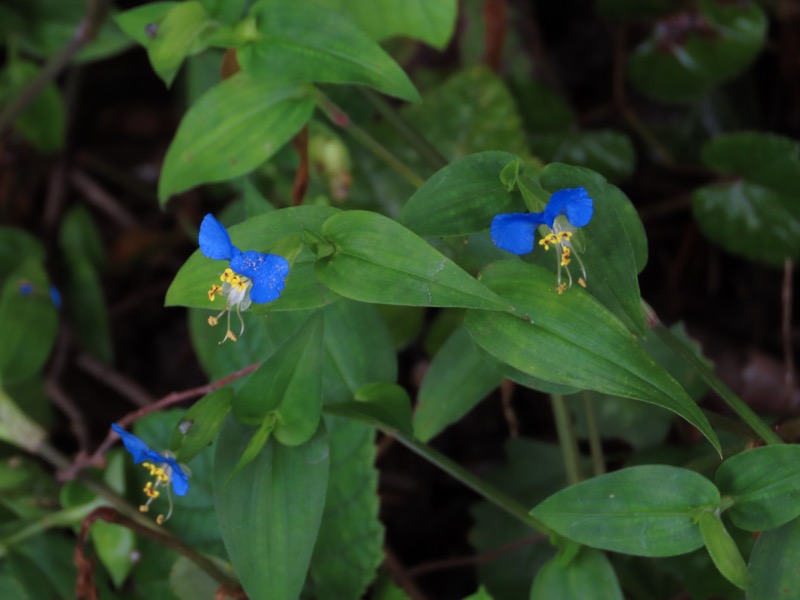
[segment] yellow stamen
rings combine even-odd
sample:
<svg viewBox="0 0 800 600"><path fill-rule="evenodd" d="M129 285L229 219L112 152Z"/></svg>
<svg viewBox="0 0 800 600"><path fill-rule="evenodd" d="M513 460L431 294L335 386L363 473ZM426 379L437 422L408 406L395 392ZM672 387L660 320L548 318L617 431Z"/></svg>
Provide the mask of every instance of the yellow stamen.
<svg viewBox="0 0 800 600"><path fill-rule="evenodd" d="M567 288L568 287L567 284L563 283L562 283L557 286L556 290L559 295L563 294L563 293Z"/></svg>
<svg viewBox="0 0 800 600"><path fill-rule="evenodd" d="M145 513L149 511L149 506L146 504L139 506L139 511L143 513Z"/></svg>
<svg viewBox="0 0 800 600"><path fill-rule="evenodd" d="M558 244L560 241L555 233L550 233L545 236L539 241L539 245L543 246L546 252L549 250L550 244Z"/></svg>
<svg viewBox="0 0 800 600"><path fill-rule="evenodd" d="M217 318L213 316L209 316L207 321L210 326L215 326L218 324L218 320Z"/></svg>
<svg viewBox="0 0 800 600"><path fill-rule="evenodd" d="M587 284L583 277L579 277L578 282L581 287L586 288L587 286Z"/></svg>
<svg viewBox="0 0 800 600"><path fill-rule="evenodd" d="M218 285L214 284L214 286L213 284L208 292L208 294L209 300L213 302L215 299L216 295L220 293L222 291L222 287Z"/></svg>
<svg viewBox="0 0 800 600"><path fill-rule="evenodd" d="M564 267L568 266L571 261L570 254L571 256L571 249L568 247L564 247L563 250L560 265Z"/></svg>
<svg viewBox="0 0 800 600"><path fill-rule="evenodd" d="M158 525L162 525L166 520L165 516L162 514L161 514L157 516L156 521L156 522Z"/></svg>

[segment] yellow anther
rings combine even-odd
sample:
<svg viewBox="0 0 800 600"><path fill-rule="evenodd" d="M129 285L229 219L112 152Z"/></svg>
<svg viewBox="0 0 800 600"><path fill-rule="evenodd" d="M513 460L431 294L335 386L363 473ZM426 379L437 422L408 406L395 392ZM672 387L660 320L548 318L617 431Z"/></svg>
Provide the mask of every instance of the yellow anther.
<svg viewBox="0 0 800 600"><path fill-rule="evenodd" d="M158 525L162 525L165 521L166 519L164 515L163 514L159 514L156 519L156 522Z"/></svg>
<svg viewBox="0 0 800 600"><path fill-rule="evenodd" d="M559 295L563 294L563 293L567 288L568 287L567 284L563 283L562 283L557 286L556 290Z"/></svg>
<svg viewBox="0 0 800 600"><path fill-rule="evenodd" d="M558 244L559 240L556 234L550 233L545 236L539 241L539 245L544 247L545 251L549 250L550 244Z"/></svg>
<svg viewBox="0 0 800 600"><path fill-rule="evenodd" d="M209 300L213 302L215 299L216 295L222 291L222 287L218 285L214 284L214 286L213 284L208 292L208 294Z"/></svg>
<svg viewBox="0 0 800 600"><path fill-rule="evenodd" d="M587 286L587 284L583 277L579 277L581 278L578 278L578 282L581 287L586 288Z"/></svg>
<svg viewBox="0 0 800 600"><path fill-rule="evenodd" d="M568 231L562 231L557 234L557 242L561 244L564 240L568 241L570 240L572 236L572 232Z"/></svg>
<svg viewBox="0 0 800 600"><path fill-rule="evenodd" d="M564 267L568 266L571 261L570 254L571 256L571 249L568 247L564 247L562 253L560 265Z"/></svg>
<svg viewBox="0 0 800 600"><path fill-rule="evenodd" d="M234 342L238 340L237 336L229 329L226 333L225 337L220 344L229 339Z"/></svg>
<svg viewBox="0 0 800 600"><path fill-rule="evenodd" d="M218 320L217 318L213 316L209 316L207 321L210 326L215 326L218 324Z"/></svg>
<svg viewBox="0 0 800 600"><path fill-rule="evenodd" d="M160 497L160 492L154 489L152 482L147 482L143 490L145 494L148 498L153 499Z"/></svg>
<svg viewBox="0 0 800 600"><path fill-rule="evenodd" d="M139 511L143 513L147 513L149 510L149 506L145 504L139 506Z"/></svg>

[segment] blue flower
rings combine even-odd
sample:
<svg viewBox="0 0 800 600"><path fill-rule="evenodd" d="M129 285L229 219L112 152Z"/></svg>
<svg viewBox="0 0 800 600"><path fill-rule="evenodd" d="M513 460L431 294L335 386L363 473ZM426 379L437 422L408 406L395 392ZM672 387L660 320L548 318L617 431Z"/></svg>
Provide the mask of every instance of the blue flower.
<svg viewBox="0 0 800 600"><path fill-rule="evenodd" d="M173 457L163 455L150 449L143 441L133 434L123 429L116 424L112 424L112 428L120 437L126 449L132 456L135 464L143 463L143 467L147 468L155 481L148 481L144 488L144 492L148 499L146 503L140 506L140 512L147 512L152 501L160 496L158 489L171 483L172 490L179 496L185 496L189 489L188 475ZM159 515L157 521L160 525L171 515L171 499L170 497L170 510L166 517Z"/></svg>
<svg viewBox="0 0 800 600"><path fill-rule="evenodd" d="M253 250L242 251L233 244L225 227L210 214L204 217L200 227L199 245L203 254L212 260L229 260L229 266L220 277L222 285L214 284L208 292L209 299L213 302L218 294L227 297L226 308L215 317L209 317L209 324L216 325L220 316L228 312L228 325L227 332L221 343L229 339L236 341L238 337L232 333L230 326L230 312L235 308L241 324L240 336L244 329L244 324L240 313L248 308L252 302L263 304L276 300L284 289L285 279L289 272L289 262L281 256L261 253Z"/></svg>
<svg viewBox="0 0 800 600"><path fill-rule="evenodd" d="M577 229L588 224L593 216L593 201L584 187L561 189L553 194L541 213L519 213L501 214L494 217L491 226L491 236L494 244L503 249L518 255L533 252L535 231L542 225L550 231L542 236L539 243L547 252L552 244L556 249L558 264L558 292L562 293L567 286L561 282L562 267L566 269L571 287L573 278L568 267L573 257L577 258L581 268L583 276L577 280L580 285L586 288L586 272L577 254L575 245L572 237Z"/></svg>

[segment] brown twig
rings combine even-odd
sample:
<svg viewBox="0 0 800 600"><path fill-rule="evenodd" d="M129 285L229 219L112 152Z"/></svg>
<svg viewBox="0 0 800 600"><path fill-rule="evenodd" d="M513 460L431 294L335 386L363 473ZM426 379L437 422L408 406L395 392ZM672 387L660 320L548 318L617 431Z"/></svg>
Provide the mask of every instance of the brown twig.
<svg viewBox="0 0 800 600"><path fill-rule="evenodd" d="M45 389L53 404L66 416L79 447L82 452L88 451L89 445L89 434L82 414L70 396L63 391L58 382L65 365L68 351L71 343L71 335L62 327L55 349L45 382Z"/></svg>
<svg viewBox="0 0 800 600"><path fill-rule="evenodd" d="M76 599L97 600L97 591L93 580L94 562L86 556L84 549L90 528L97 520L120 525L129 529L138 535L149 538L161 545L172 549L188 557L219 583L224 591L223 597L243 598L240 591L238 583L233 577L221 570L212 560L196 551L171 534L136 522L121 514L117 510L110 507L101 507L94 510L83 520L74 555L74 562L78 570L76 586Z"/></svg>
<svg viewBox="0 0 800 600"><path fill-rule="evenodd" d="M394 581L404 590L411 600L427 600L427 596L416 583L406 568L395 554L388 547L384 547L384 566L391 576Z"/></svg>
<svg viewBox="0 0 800 600"><path fill-rule="evenodd" d="M86 173L78 169L72 169L69 173L70 183L81 193L85 200L103 213L123 229L131 228L136 226L136 219L124 206Z"/></svg>
<svg viewBox="0 0 800 600"><path fill-rule="evenodd" d="M157 400L137 383L93 356L89 354L83 353L78 356L76 364L80 368L119 393L136 406L144 407L152 404Z"/></svg>
<svg viewBox="0 0 800 600"><path fill-rule="evenodd" d="M503 413L503 415L508 426L510 438L515 438L519 437L519 429L520 431L519 420L513 406L513 393L515 386L514 382L505 379L501 384L500 391Z"/></svg>
<svg viewBox="0 0 800 600"><path fill-rule="evenodd" d="M63 70L83 47L94 38L105 18L108 7L108 0L87 0L87 6L85 16L82 22L78 24L73 36L61 51L52 57L26 86L5 108L0 115L0 136L14 121Z"/></svg>
<svg viewBox="0 0 800 600"><path fill-rule="evenodd" d="M254 371L261 363L254 363L214 382L201 386L178 392L173 392L154 402L127 414L116 422L119 426L124 428L148 414L162 410L186 400L206 395L224 386L231 382L247 375ZM72 480L77 473L88 467L102 465L104 455L119 438L117 434L110 430L105 439L91 456L79 455L71 466L60 471L59 480Z"/></svg>
<svg viewBox="0 0 800 600"><path fill-rule="evenodd" d="M299 162L293 183L291 192L292 200L292 206L298 206L302 205L308 187L309 179L309 163L308 140L308 127L306 124L292 140L293 146L297 153L299 158Z"/></svg>
<svg viewBox="0 0 800 600"><path fill-rule="evenodd" d="M448 569L468 567L487 563L497 559L501 556L527 546L545 541L549 538L543 534L536 534L509 543L476 555L446 559L438 561L433 561L416 566L407 571L408 575L415 577L425 573Z"/></svg>
<svg viewBox="0 0 800 600"><path fill-rule="evenodd" d="M506 0L484 0L483 9L483 20L485 25L484 36L485 60L490 69L496 73L499 73L502 65L502 53L507 31L507 7Z"/></svg>

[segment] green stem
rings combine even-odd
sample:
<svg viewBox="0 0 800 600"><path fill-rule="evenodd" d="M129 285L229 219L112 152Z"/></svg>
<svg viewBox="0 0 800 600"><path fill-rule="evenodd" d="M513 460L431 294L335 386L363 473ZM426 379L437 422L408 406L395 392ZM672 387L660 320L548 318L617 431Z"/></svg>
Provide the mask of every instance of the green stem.
<svg viewBox="0 0 800 600"><path fill-rule="evenodd" d="M448 165L448 161L415 127L381 96L368 88L359 87L359 91L362 93L389 125L393 127L431 168L438 170Z"/></svg>
<svg viewBox="0 0 800 600"><path fill-rule="evenodd" d="M708 385L713 389L735 414L747 424L755 435L759 437L768 445L784 443L782 439L740 398L723 382L716 375L699 357L688 348L667 328L658 321L653 328L657 336L671 349L675 352L688 364L693 367Z"/></svg>
<svg viewBox="0 0 800 600"><path fill-rule="evenodd" d="M587 393L582 394L583 407L586 419L589 444L594 475L597 476L605 473L605 462L599 430L596 415L595 404Z"/></svg>
<svg viewBox="0 0 800 600"><path fill-rule="evenodd" d="M317 106L335 125L345 130L355 139L379 158L412 185L419 188L425 181L391 152L350 119L348 115L321 91L317 89Z"/></svg>
<svg viewBox="0 0 800 600"><path fill-rule="evenodd" d="M0 560L4 557L10 548L27 540L53 527L65 527L79 525L82 520L92 512L98 505L94 503L82 505L47 514L10 535L0 540Z"/></svg>
<svg viewBox="0 0 800 600"><path fill-rule="evenodd" d="M239 589L240 585L238 581L219 567L215 562L186 544L171 533L159 527L151 520L144 516L137 510L128 504L126 500L104 484L94 479L85 472L79 472L75 478L100 497L106 500L120 513L138 525L153 532L160 542L187 557L216 581L229 590ZM70 467L70 461L54 448L44 441L35 452L59 471Z"/></svg>
<svg viewBox="0 0 800 600"><path fill-rule="evenodd" d="M566 400L563 395L551 395L550 398L555 420L559 442L562 451L568 483L572 485L582 480L583 476L580 461L580 455L572 421L567 405Z"/></svg>

